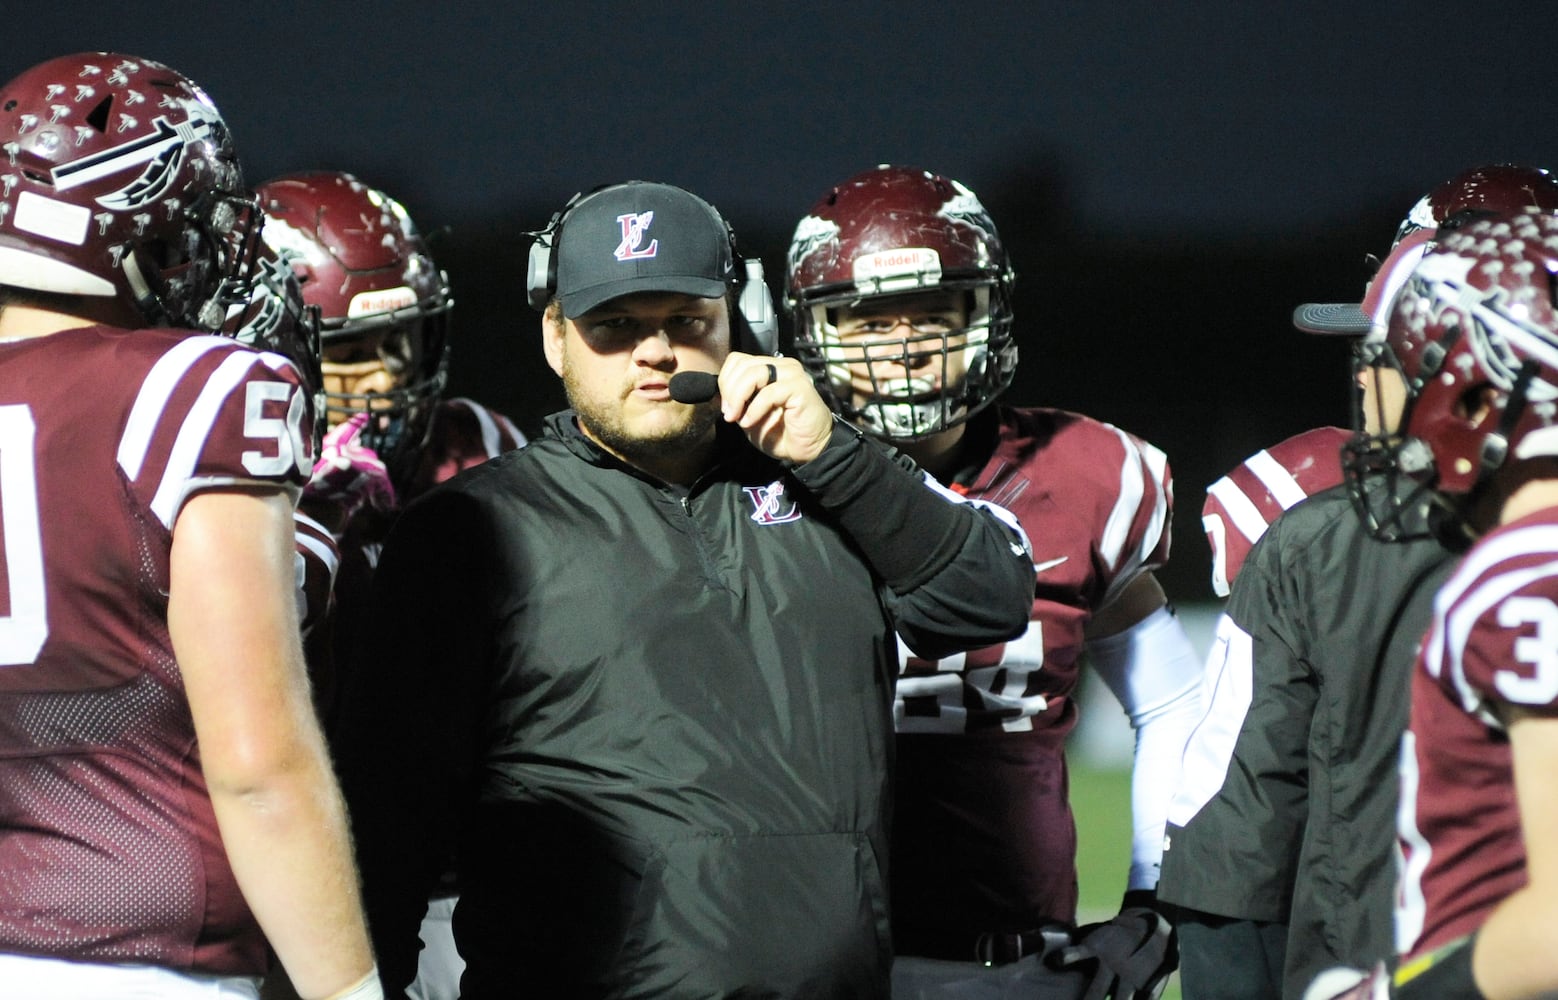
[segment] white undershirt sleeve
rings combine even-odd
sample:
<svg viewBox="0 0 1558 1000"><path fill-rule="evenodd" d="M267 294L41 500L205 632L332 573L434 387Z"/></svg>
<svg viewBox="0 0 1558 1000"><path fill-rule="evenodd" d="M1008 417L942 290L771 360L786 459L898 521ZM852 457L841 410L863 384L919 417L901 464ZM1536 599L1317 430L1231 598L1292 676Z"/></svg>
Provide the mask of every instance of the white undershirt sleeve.
<svg viewBox="0 0 1558 1000"><path fill-rule="evenodd" d="M1087 642L1090 663L1124 708L1136 736L1132 781L1133 838L1127 890L1156 888L1161 863L1166 819L1170 801L1175 792L1186 742L1200 715L1202 665L1177 616L1165 605L1119 633Z"/></svg>

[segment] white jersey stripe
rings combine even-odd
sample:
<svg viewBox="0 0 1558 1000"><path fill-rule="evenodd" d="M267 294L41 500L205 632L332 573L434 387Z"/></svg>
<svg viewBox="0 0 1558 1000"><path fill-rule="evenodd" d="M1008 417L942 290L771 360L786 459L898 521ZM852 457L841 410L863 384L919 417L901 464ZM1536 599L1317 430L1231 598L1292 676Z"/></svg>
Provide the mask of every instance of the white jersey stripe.
<svg viewBox="0 0 1558 1000"><path fill-rule="evenodd" d="M1146 486L1143 478L1139 453L1128 437L1116 427L1108 427L1120 440L1124 453L1120 469L1120 485L1117 498L1101 534L1100 547L1107 565L1114 567L1120 566L1135 515L1142 502Z"/></svg>
<svg viewBox="0 0 1558 1000"><path fill-rule="evenodd" d="M471 407L471 411L478 421L484 450L486 455L489 459L500 455L501 441L499 428L485 407Z"/></svg>
<svg viewBox="0 0 1558 1000"><path fill-rule="evenodd" d="M1268 527L1268 523L1257 507L1239 487L1229 477L1223 477L1212 484L1207 490L1208 494L1218 500L1239 532L1252 543L1260 538Z"/></svg>
<svg viewBox="0 0 1558 1000"><path fill-rule="evenodd" d="M250 352L238 352L229 356L207 380L194 404L184 418L150 508L163 524L171 529L174 520L183 503L196 484L193 479L197 463L223 403L256 363L261 363L261 357Z"/></svg>
<svg viewBox="0 0 1558 1000"><path fill-rule="evenodd" d="M1264 449L1246 460L1245 464L1285 510L1305 499L1307 495L1297 482L1294 476Z"/></svg>
<svg viewBox="0 0 1558 1000"><path fill-rule="evenodd" d="M138 479L151 441L172 393L192 366L207 352L233 342L216 336L192 336L174 347L159 359L148 374L134 403L118 448L117 462L130 481Z"/></svg>
<svg viewBox="0 0 1558 1000"><path fill-rule="evenodd" d="M1513 556L1547 552L1558 555L1558 525L1537 524L1485 539L1472 550L1441 589L1435 604L1443 608L1456 599L1490 569L1500 562Z"/></svg>
<svg viewBox="0 0 1558 1000"><path fill-rule="evenodd" d="M1140 552L1143 560L1156 548L1163 533L1168 528L1170 497L1166 490L1158 489L1151 518L1141 544ZM1142 456L1155 483L1165 483L1168 479L1168 461L1165 453L1153 445L1144 442L1139 445Z"/></svg>
<svg viewBox="0 0 1558 1000"><path fill-rule="evenodd" d="M337 549L320 538L302 531L296 531L296 542L304 547L328 568L331 578L334 579L339 566L339 555ZM322 524L299 511L294 510L295 521L311 526L323 535L329 535L328 530Z"/></svg>
<svg viewBox="0 0 1558 1000"><path fill-rule="evenodd" d="M1447 611L1481 577L1500 562L1513 556L1539 552L1558 553L1558 525L1538 524L1485 539L1471 550L1440 589L1434 599L1434 623L1425 642L1425 659L1433 675L1438 676L1439 670L1447 655L1444 646L1443 624Z"/></svg>
<svg viewBox="0 0 1558 1000"><path fill-rule="evenodd" d="M1395 926L1397 951L1401 954L1410 953L1421 934L1426 916L1426 904L1422 887L1422 879L1432 856L1430 844L1418 828L1416 805L1420 781L1414 733L1409 728L1403 733L1398 764L1400 783L1397 813L1398 836L1407 848L1404 855L1398 846L1396 857L1399 873Z"/></svg>
<svg viewBox="0 0 1558 1000"><path fill-rule="evenodd" d="M30 406L23 404L0 405L0 506L0 532L3 575L0 575L0 592L8 596L8 612L0 617L0 667L35 663L49 633L46 574L38 498L36 454L37 425Z"/></svg>
<svg viewBox="0 0 1558 1000"><path fill-rule="evenodd" d="M1148 557L1158 546L1168 521L1170 498L1164 489L1156 490L1152 509L1138 548L1130 552L1124 551L1135 518L1146 494L1147 485L1143 473L1144 464L1157 484L1167 480L1167 457L1161 450L1144 443L1139 445L1126 433L1110 425L1104 425L1118 437L1124 451L1118 496L1100 536L1100 550L1115 573L1098 607L1107 607L1139 576Z"/></svg>
<svg viewBox="0 0 1558 1000"><path fill-rule="evenodd" d="M1434 620L1424 644L1423 659L1427 672L1436 679L1448 665L1464 710L1477 715L1492 726L1498 723L1490 711L1481 711L1483 700L1465 681L1463 660L1466 637L1479 615L1509 593L1537 577L1553 572L1553 564L1518 574L1503 574L1479 583L1486 574L1506 559L1538 553L1558 553L1558 525L1540 524L1490 537L1473 549L1441 588L1434 600Z"/></svg>
<svg viewBox="0 0 1558 1000"><path fill-rule="evenodd" d="M501 455L501 431L491 412L484 407L464 397L458 397L447 400L449 404L460 407L468 411L477 421L484 452L489 459Z"/></svg>

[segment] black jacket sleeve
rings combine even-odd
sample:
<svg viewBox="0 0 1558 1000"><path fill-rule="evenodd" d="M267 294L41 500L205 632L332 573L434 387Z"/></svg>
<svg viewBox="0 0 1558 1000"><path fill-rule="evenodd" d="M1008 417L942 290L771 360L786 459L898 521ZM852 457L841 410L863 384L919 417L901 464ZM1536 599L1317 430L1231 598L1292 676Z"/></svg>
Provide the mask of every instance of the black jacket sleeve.
<svg viewBox="0 0 1558 1000"><path fill-rule="evenodd" d="M829 445L817 459L794 467L791 474L838 522L888 588L887 604L906 643L920 656L936 657L1006 641L1025 631L1033 600L1034 570L1026 542L1013 515L987 504L968 502L937 486L907 458L885 450L842 421L837 421Z"/></svg>
<svg viewBox="0 0 1558 1000"><path fill-rule="evenodd" d="M1310 545L1288 546L1286 534L1301 518L1284 516L1254 545L1234 585L1226 615L1246 643L1229 646L1222 670L1246 675L1241 683L1228 678L1222 683L1249 687L1249 701L1230 703L1229 711L1243 710L1243 717L1223 717L1215 727L1203 719L1202 728L1238 732L1220 789L1182 828L1170 830L1158 892L1168 902L1222 917L1278 923L1287 922L1299 852L1308 814L1310 732L1319 694L1317 678L1309 662L1302 603L1294 582L1307 582L1308 567L1294 565L1291 556L1304 554ZM1212 766L1199 756L1185 766ZM1303 543L1313 543L1312 533L1300 532Z"/></svg>

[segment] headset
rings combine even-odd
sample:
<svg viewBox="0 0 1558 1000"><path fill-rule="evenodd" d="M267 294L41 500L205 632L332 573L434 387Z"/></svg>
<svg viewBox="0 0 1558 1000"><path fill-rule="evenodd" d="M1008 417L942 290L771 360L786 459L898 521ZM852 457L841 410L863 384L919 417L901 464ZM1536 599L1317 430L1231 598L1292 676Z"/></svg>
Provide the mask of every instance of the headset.
<svg viewBox="0 0 1558 1000"><path fill-rule="evenodd" d="M740 262L744 271L735 283L736 307L732 319L734 348L745 353L772 356L777 354L778 320L760 259L740 257L732 227L710 204L698 199L725 232L732 261ZM568 215L578 203L597 193L626 185L608 184L577 193L554 215L543 230L527 234L533 238L527 265L526 293L529 306L541 313L555 294L557 282L557 259L552 250L558 245L563 225Z"/></svg>

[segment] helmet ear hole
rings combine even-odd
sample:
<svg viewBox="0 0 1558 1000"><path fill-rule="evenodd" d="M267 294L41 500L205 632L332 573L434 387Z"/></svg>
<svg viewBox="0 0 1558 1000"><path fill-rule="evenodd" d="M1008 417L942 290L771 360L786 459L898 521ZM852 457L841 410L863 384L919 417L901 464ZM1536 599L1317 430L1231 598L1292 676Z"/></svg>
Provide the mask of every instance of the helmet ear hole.
<svg viewBox="0 0 1558 1000"><path fill-rule="evenodd" d="M1453 411L1456 416L1464 420L1471 427L1479 426L1493 415L1497 405L1498 391L1491 383L1483 382L1468 388L1460 394L1454 405Z"/></svg>
<svg viewBox="0 0 1558 1000"><path fill-rule="evenodd" d="M172 268L185 262L175 247L166 240L157 239L148 241L142 244L142 248L145 258L154 263L157 268L162 269Z"/></svg>
<svg viewBox="0 0 1558 1000"><path fill-rule="evenodd" d="M100 133L107 133L111 110L114 100L111 95L102 99L85 117L86 123Z"/></svg>

